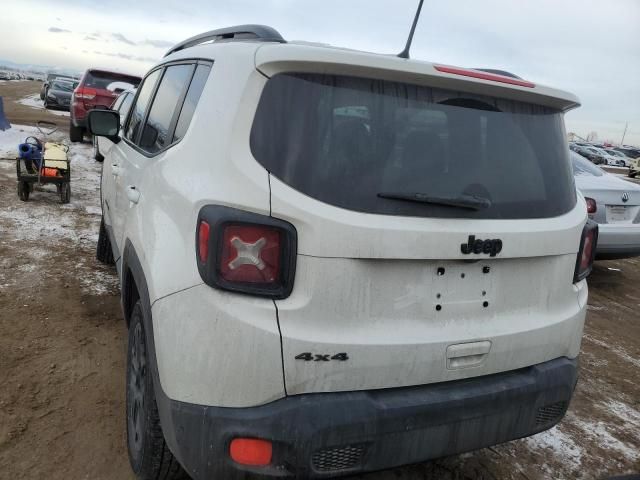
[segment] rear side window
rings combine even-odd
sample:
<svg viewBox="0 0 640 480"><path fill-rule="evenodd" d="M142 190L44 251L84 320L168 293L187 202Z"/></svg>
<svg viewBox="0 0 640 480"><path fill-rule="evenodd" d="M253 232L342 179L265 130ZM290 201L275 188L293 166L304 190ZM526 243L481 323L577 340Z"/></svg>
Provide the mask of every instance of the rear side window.
<svg viewBox="0 0 640 480"><path fill-rule="evenodd" d="M212 66L202 64L197 67L186 96L178 120L173 138L174 142L181 140L184 136L193 116L195 109L205 85Z"/></svg>
<svg viewBox="0 0 640 480"><path fill-rule="evenodd" d="M176 65L167 67L155 95L139 144L141 148L150 153L155 153L167 147L171 142L170 134L173 120L177 113L177 108L187 88L195 66L191 65Z"/></svg>
<svg viewBox="0 0 640 480"><path fill-rule="evenodd" d="M253 124L250 140L253 155L270 173L297 190L325 203L356 211L381 214L429 217L514 219L554 217L565 213L575 207L576 197L566 140L562 113L546 107L465 93L372 79L316 74L281 74L270 79L264 89ZM460 206L460 200L483 200L481 207ZM457 205L444 205L433 200L456 200Z"/></svg>
<svg viewBox="0 0 640 480"><path fill-rule="evenodd" d="M135 88L140 84L141 78L124 75L120 75L116 73L95 71L88 71L83 80L83 85L86 87L98 89L104 89L116 92Z"/></svg>
<svg viewBox="0 0 640 480"><path fill-rule="evenodd" d="M129 121L125 137L129 140L135 143L148 106L157 81L162 70L158 69L149 74L144 81L141 87L130 118Z"/></svg>

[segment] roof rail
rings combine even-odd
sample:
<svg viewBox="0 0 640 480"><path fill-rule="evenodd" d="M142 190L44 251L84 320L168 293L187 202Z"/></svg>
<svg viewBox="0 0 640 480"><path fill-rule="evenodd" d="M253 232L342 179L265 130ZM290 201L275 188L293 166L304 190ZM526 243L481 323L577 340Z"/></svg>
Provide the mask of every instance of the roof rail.
<svg viewBox="0 0 640 480"><path fill-rule="evenodd" d="M285 43L284 39L279 32L271 27L262 25L241 25L209 31L187 39L179 43L173 47L164 55L165 57L175 52L207 42L214 41L252 40L264 42L270 42Z"/></svg>

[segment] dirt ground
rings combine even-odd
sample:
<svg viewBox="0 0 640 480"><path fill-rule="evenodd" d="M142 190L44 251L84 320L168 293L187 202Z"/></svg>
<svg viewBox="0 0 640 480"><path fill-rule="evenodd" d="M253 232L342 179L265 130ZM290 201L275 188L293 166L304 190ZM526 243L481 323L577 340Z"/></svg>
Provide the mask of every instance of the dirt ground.
<svg viewBox="0 0 640 480"><path fill-rule="evenodd" d="M23 125L35 125L37 121L42 120L56 123L62 131L68 132L69 123L68 112L57 110L46 110L42 108L34 108L30 106L29 97L36 96L39 103L39 94L43 83L35 81L0 81L0 95L4 100L4 110L7 117L11 122ZM24 103L18 103L21 99Z"/></svg>
<svg viewBox="0 0 640 480"><path fill-rule="evenodd" d="M126 328L121 314L115 270L98 264L94 255L100 216L98 187L101 167L90 158L90 144L71 145L72 171L72 202L62 206L53 188L36 190L27 204L17 199L14 162L0 161L0 385L0 479L132 479L126 454L124 408ZM362 480L458 479L593 479L640 471L640 320L637 313L640 306L640 258L597 263L590 279L589 307L582 350L580 380L568 414L559 426L533 437L474 452L419 465L355 477ZM38 92L39 82L8 82L0 85L6 113L18 135L31 133L25 126L49 116L66 128L68 119L14 102ZM0 151L0 157L12 154Z"/></svg>

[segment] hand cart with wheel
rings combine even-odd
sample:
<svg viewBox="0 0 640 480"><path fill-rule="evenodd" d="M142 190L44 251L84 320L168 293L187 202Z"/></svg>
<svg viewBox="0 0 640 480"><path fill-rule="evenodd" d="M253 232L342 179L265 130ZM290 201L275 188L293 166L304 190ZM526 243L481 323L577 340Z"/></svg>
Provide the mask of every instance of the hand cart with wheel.
<svg viewBox="0 0 640 480"><path fill-rule="evenodd" d="M60 143L50 142L43 143L37 138L31 136L26 138L24 143L20 144L18 148L19 155L16 162L17 180L17 189L20 200L27 201L36 184L40 185L55 184L62 203L69 203L71 191L70 184L71 174L68 156L68 146ZM37 125L40 132L46 137L57 130L57 126L51 122L39 121Z"/></svg>

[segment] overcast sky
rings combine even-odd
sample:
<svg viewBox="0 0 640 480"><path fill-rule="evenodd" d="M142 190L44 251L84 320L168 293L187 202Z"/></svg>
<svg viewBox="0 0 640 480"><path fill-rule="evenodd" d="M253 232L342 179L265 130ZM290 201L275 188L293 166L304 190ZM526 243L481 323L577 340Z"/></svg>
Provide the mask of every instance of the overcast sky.
<svg viewBox="0 0 640 480"><path fill-rule="evenodd" d="M630 123L624 142L640 145L640 0L425 0L424 10L416 32L412 54L413 58L461 66L498 68L511 71L526 79L571 91L581 98L582 107L567 114L567 129L584 137L591 131L597 132L599 139L620 142L626 122ZM96 66L141 74L159 60L170 45L205 30L243 23L260 23L274 26L287 39L306 40L383 53L394 53L402 50L418 0L322 0L318 1L268 0L2 0L0 20L0 58L16 62L59 66L80 70Z"/></svg>

